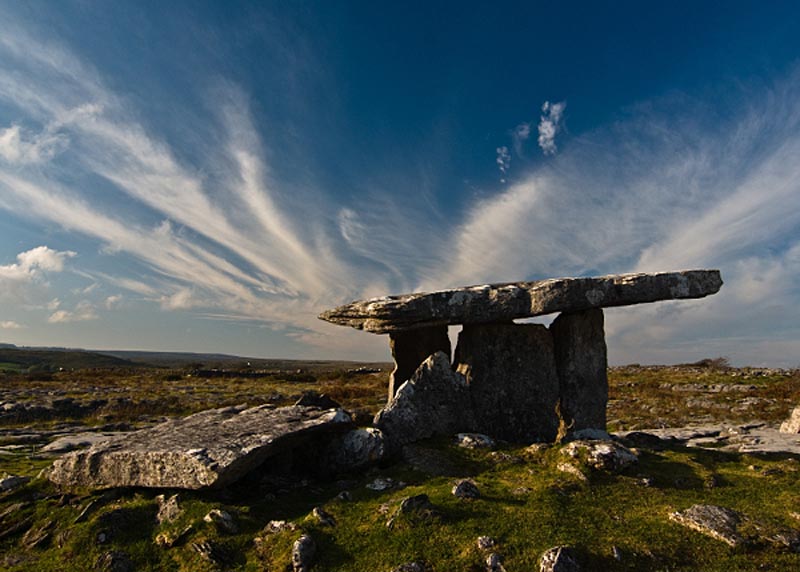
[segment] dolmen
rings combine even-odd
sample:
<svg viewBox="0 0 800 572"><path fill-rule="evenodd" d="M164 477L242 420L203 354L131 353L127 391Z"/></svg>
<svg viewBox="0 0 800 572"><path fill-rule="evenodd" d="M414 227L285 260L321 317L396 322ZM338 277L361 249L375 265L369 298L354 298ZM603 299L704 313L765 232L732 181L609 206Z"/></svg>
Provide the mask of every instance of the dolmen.
<svg viewBox="0 0 800 572"><path fill-rule="evenodd" d="M387 334L395 366L389 380L388 404L375 417L375 424L395 447L431 436L467 432L484 433L503 440L523 443L555 441L559 433L606 429L606 407L608 398L607 361L603 308L671 300L701 298L718 292L723 283L718 270L688 270L679 272L630 274L479 285L427 293L414 293L353 302L322 313L319 319L378 334ZM549 327L532 323L517 323L513 320L552 314L559 313ZM448 327L452 325L462 325L452 363Z"/></svg>

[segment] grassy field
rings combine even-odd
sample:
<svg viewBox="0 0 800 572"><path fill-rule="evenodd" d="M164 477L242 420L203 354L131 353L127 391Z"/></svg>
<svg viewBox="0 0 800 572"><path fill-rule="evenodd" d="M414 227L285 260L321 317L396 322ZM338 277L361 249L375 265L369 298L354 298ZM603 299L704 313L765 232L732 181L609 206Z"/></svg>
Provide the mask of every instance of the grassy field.
<svg viewBox="0 0 800 572"><path fill-rule="evenodd" d="M79 571L100 569L110 553L124 553L137 570L287 570L292 542L305 530L318 544L316 571L387 571L407 561L424 561L431 571L485 570L484 556L475 543L479 535L493 536L508 572L537 570L541 552L557 544L575 545L586 570L656 570L671 571L800 570L800 556L759 539L736 549L670 522L668 515L697 503L724 505L752 518L761 538L800 526L800 459L790 455L748 455L676 446L639 450L639 463L618 475L587 473L587 480L559 471L559 446L536 452L522 446L501 445L497 451L461 449L443 438L418 445L434 465L398 462L332 483L295 478L269 487L235 486L217 493L179 492L180 515L174 522L156 524L157 493L174 491L130 490L100 492L60 491L36 474L51 462L37 455L38 443L0 453L0 472L34 477L28 484L0 495L0 569L19 571ZM146 370L60 372L45 381L10 375L3 382L4 399L37 402L52 392L81 401L103 398L109 403L83 418L42 418L27 423L27 430L71 422L97 427L110 423L147 424L162 416L179 415L232 403L290 403L306 390L325 392L366 419L384 403L387 371L377 373L324 369L266 374L262 377L199 378L185 370ZM800 399L799 373L707 367L631 367L610 369L610 430L674 426L696 421L780 421ZM427 493L436 514L400 515L390 529L386 524L403 498ZM214 507L233 513L239 532L224 533L202 519ZM450 494L454 481L464 476L474 480L482 497L468 502ZM271 519L294 522L298 530L269 533L263 529ZM365 486L380 476L406 485L380 492ZM320 505L337 520L335 527L321 525L310 513ZM25 423L7 419L1 422L11 434L26 428ZM214 562L202 556L197 546L211 547ZM335 498L344 488L351 493L351 501ZM162 539L176 541L168 549Z"/></svg>

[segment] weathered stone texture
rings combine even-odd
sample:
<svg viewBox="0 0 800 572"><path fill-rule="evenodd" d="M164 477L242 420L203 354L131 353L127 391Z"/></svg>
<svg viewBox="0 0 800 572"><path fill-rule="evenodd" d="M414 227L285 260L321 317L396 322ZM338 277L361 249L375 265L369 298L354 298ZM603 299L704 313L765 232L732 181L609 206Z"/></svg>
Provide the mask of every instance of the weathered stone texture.
<svg viewBox="0 0 800 572"><path fill-rule="evenodd" d="M514 442L551 441L555 439L559 422L556 409L559 398L559 386L554 356L552 338L546 327L538 324L512 324L466 325L459 336L456 352L457 371L465 376L469 389L475 421L475 430L494 437Z"/></svg>
<svg viewBox="0 0 800 572"><path fill-rule="evenodd" d="M796 434L800 434L800 406L794 408L789 418L781 424L780 429L780 433Z"/></svg>
<svg viewBox="0 0 800 572"><path fill-rule="evenodd" d="M670 273L614 275L592 278L563 278L529 282L521 282L474 286L428 293L416 293L357 301L322 313L319 318L330 322L376 333L387 333L439 325L501 322L559 312L571 312L598 308L638 304L662 300L700 298L716 293L723 284L718 270L690 270Z"/></svg>
<svg viewBox="0 0 800 572"><path fill-rule="evenodd" d="M608 400L607 353L604 332L604 318L602 309L591 309L579 312L561 313L549 327L553 337L556 364L559 380L561 402L561 414L570 431L577 431L588 428L606 430L606 408Z"/></svg>
<svg viewBox="0 0 800 572"><path fill-rule="evenodd" d="M49 480L61 485L94 488L129 487L155 487L189 489L224 486L240 478L273 456L297 445L310 436L325 431L342 431L351 425L350 417L340 409L323 410L318 408L295 406L275 408L266 405L252 408L237 406L204 411L184 418L167 422L95 445L86 450L70 453L55 461L48 474Z"/></svg>
<svg viewBox="0 0 800 572"><path fill-rule="evenodd" d="M394 332L390 334L390 348L396 367L390 375L388 397L390 401L400 386L411 377L423 361L440 350L448 356L451 356L451 345L446 325L427 328L420 328L409 331Z"/></svg>
<svg viewBox="0 0 800 572"><path fill-rule="evenodd" d="M472 426L471 406L469 394L464 377L452 370L449 358L442 352L437 352L427 358L408 381L401 385L393 399L376 416L374 422L381 430L392 446L402 445L437 435L450 435L462 431L469 431Z"/></svg>

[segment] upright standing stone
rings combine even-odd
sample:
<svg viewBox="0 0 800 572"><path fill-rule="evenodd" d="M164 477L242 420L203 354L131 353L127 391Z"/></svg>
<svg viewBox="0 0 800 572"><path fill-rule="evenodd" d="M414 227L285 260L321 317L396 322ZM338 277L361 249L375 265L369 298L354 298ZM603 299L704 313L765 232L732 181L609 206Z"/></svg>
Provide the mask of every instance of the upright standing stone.
<svg viewBox="0 0 800 572"><path fill-rule="evenodd" d="M551 334L545 326L534 324L511 324L466 325L459 336L455 359L458 369L467 379L477 431L512 442L553 441L557 433L559 420L556 411L559 398L559 383L557 375Z"/></svg>
<svg viewBox="0 0 800 572"><path fill-rule="evenodd" d="M390 348L395 364L395 368L390 376L388 398L392 399L400 386L411 377L417 369L429 356L441 350L449 357L451 353L451 345L448 333L447 326L435 326L426 328L420 328L412 330L394 332L390 334Z"/></svg>
<svg viewBox="0 0 800 572"><path fill-rule="evenodd" d="M604 334L604 318L602 309L591 309L578 312L568 312L560 314L550 326L554 344L556 365L559 379L561 400L561 414L570 431L592 428L606 430L606 407L608 399L607 360L607 352Z"/></svg>

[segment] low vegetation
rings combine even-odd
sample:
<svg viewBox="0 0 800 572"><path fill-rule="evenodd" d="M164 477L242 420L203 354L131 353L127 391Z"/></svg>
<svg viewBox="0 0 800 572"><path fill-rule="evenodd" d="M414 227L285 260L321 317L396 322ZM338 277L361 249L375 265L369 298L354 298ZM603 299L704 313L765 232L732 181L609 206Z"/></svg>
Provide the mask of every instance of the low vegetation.
<svg viewBox="0 0 800 572"><path fill-rule="evenodd" d="M542 449L502 445L495 451L462 449L445 439L419 444L417 456L429 462L397 462L333 482L315 480L313 475L276 474L213 493L179 492L180 514L173 520L157 524L158 495L177 491L119 490L100 492L61 491L36 474L51 462L38 449L61 428L106 428L148 425L162 418L235 403L291 403L306 391L326 393L366 420L384 403L388 366L336 364L254 374L253 367L224 375L202 376L207 365L195 364L190 368L134 368L48 372L51 378L37 379L26 373L6 374L1 390L3 402L26 404L36 414L14 416L14 406L0 410L0 472L32 477L27 484L0 493L0 569L18 571L110 570L113 559L127 559L136 570L168 571L239 570L287 570L293 541L305 530L318 543L315 571L388 571L404 562L424 561L431 570L485 570L485 556L475 539L485 534L495 539L507 571L537 570L540 553L562 543L576 547L587 570L735 571L800 569L800 555L758 540L736 549L669 521L669 514L698 503L719 504L754 518L764 537L800 527L800 459L790 455L751 455L673 446L639 449L639 462L618 475L592 474L585 478L558 470L562 457L557 446ZM671 367L630 366L610 369L610 430L627 430L694 423L763 421L776 426L800 400L800 372L732 368L720 362ZM435 510L418 515L399 515L388 525L403 498L426 493ZM215 507L233 515L238 531L228 533L202 518ZM450 494L455 480L471 477L482 496L465 501ZM100 401L94 409L45 407L60 398L83 404ZM319 505L336 520L334 526L324 525L311 513ZM382 492L366 487L380 477L395 484ZM277 519L296 525L273 533L264 528Z"/></svg>

